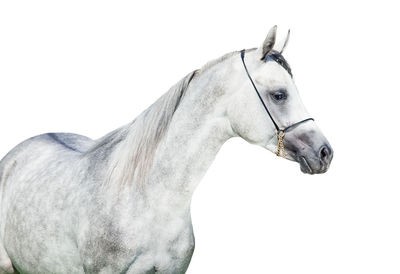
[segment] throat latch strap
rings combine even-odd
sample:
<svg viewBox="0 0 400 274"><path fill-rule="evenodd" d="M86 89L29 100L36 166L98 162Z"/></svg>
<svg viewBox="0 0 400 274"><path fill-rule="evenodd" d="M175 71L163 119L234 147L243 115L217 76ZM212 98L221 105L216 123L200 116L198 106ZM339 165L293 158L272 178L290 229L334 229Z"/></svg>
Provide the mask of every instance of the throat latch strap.
<svg viewBox="0 0 400 274"><path fill-rule="evenodd" d="M278 144L276 154L278 156L286 157L286 153L285 153L283 140L286 132L287 132L292 129L293 129L302 123L309 121L313 121L315 119L311 118L308 118L300 121L288 126L285 128L280 128L272 116L269 110L263 100L249 72L245 63L244 56L245 56L245 52L244 48L241 52L241 59L246 72L249 79L254 89L264 108L271 120L276 130L276 134L278 139Z"/></svg>

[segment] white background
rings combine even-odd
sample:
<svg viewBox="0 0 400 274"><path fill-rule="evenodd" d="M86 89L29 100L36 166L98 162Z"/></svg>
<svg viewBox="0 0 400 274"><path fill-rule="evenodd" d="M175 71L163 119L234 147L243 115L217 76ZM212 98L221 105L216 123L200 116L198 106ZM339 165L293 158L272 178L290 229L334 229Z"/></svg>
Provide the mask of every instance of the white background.
<svg viewBox="0 0 400 274"><path fill-rule="evenodd" d="M188 274L223 273L400 273L400 190L398 174L399 137L399 79L400 45L398 8L395 1L333 1L155 1L1 1L0 6L0 151L1 157L19 142L31 136L46 132L73 132L97 138L130 121L187 73L224 53L260 45L271 26L278 24L278 33L282 38L288 27L293 31L285 56L292 67L297 85L305 104L331 143L335 153L331 168L325 175L302 175L297 164L276 157L271 153L238 139L231 140L225 144L194 195L192 209L196 248Z"/></svg>

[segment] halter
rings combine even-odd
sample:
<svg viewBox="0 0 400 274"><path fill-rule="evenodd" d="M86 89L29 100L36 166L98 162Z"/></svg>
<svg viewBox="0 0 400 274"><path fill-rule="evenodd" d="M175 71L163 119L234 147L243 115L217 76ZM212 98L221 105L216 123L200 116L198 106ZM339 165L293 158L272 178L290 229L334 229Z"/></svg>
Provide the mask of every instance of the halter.
<svg viewBox="0 0 400 274"><path fill-rule="evenodd" d="M280 128L276 122L273 118L271 114L263 100L251 76L250 75L244 60L245 52L244 48L241 52L241 59L243 63L244 67L249 79L257 94L263 106L270 118L274 125L276 129L276 133L278 140L276 155L279 156L286 158L286 153L285 153L283 140L286 132L296 127L302 123L309 121L314 121L314 119L312 118L308 118L300 121L288 126L285 128ZM264 60L268 61L270 59L277 61L278 57L279 56L271 55L267 55L266 59ZM282 65L282 62L277 62L281 65ZM285 67L284 67L287 71L289 69ZM291 75L291 71L288 71L290 75Z"/></svg>

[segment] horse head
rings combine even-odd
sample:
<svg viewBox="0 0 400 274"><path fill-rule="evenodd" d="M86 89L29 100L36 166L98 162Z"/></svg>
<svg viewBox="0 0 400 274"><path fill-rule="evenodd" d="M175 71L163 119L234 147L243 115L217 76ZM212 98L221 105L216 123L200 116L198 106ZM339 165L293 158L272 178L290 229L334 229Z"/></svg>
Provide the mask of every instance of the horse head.
<svg viewBox="0 0 400 274"><path fill-rule="evenodd" d="M249 142L262 146L274 152L278 155L299 163L302 172L310 174L325 173L328 169L333 156L333 151L329 143L307 111L302 102L293 79L292 70L282 54L288 43L290 31L282 42L275 46L276 34L276 25L269 32L260 48L240 52L242 60L235 69L241 77L239 82L235 81L238 86L231 88L234 90L228 113L229 120L235 133Z"/></svg>

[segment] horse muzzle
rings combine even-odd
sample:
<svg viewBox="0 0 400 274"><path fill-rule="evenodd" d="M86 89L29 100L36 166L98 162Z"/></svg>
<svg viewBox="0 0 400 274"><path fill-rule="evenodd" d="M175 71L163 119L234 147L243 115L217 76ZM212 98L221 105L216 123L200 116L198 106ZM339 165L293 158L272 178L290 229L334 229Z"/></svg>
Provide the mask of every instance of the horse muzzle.
<svg viewBox="0 0 400 274"><path fill-rule="evenodd" d="M326 137L320 136L314 131L310 132L304 132L300 134L288 134L284 141L285 148L291 158L300 164L300 168L303 173L312 174L319 174L324 173L328 170L333 157L333 150L325 138Z"/></svg>
<svg viewBox="0 0 400 274"><path fill-rule="evenodd" d="M325 144L320 148L318 152L317 157L314 155L310 157L310 156L300 154L296 156L296 161L300 164L300 168L303 173L312 174L318 174L325 173L328 169L332 160L333 156L333 151L329 144Z"/></svg>

